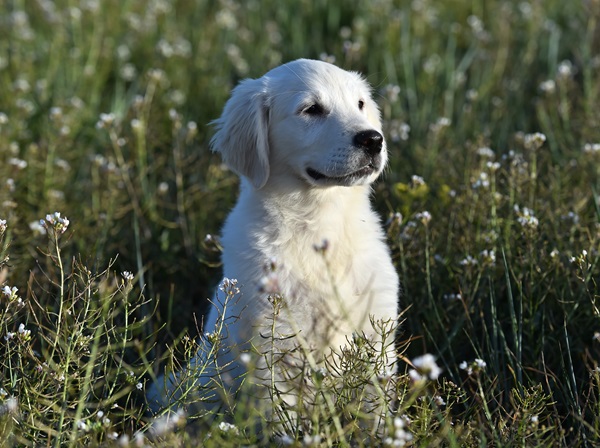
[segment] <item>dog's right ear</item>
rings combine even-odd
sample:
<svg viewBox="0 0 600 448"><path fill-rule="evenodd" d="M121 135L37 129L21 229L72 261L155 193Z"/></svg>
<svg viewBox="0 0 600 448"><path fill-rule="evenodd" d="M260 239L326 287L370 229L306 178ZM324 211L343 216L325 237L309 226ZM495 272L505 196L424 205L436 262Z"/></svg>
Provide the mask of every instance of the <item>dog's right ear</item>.
<svg viewBox="0 0 600 448"><path fill-rule="evenodd" d="M233 91L231 97L227 102L220 118L210 123L216 127L216 133L211 140L211 149L216 152L220 152L223 160L234 172L249 179L256 189L262 188L268 180L269 174L268 113L268 99L265 80L261 79L247 79L241 82Z"/></svg>

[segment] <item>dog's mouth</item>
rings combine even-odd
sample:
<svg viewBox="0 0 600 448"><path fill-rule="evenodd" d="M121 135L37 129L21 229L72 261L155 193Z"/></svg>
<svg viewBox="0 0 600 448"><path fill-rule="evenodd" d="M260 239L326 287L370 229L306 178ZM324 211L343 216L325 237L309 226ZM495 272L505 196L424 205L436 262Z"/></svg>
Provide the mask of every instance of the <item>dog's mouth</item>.
<svg viewBox="0 0 600 448"><path fill-rule="evenodd" d="M364 167L350 173L339 176L329 176L312 168L307 168L306 172L310 178L317 182L322 183L347 184L352 183L352 181L366 177L370 175L376 171L376 167L371 163Z"/></svg>

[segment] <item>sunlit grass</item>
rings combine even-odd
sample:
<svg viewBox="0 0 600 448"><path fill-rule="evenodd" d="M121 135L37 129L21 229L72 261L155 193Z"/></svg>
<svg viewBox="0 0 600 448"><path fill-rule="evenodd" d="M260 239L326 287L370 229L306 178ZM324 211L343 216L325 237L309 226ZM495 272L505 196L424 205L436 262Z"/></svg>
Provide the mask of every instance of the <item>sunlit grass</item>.
<svg viewBox="0 0 600 448"><path fill-rule="evenodd" d="M11 446L149 445L236 446L243 444L336 445L499 446L593 446L600 439L600 293L598 288L600 236L600 5L596 2L430 1L312 2L56 1L5 1L0 8L0 251L0 440ZM399 374L387 378L397 397L383 433L366 432L368 419L351 385L364 382L366 345L357 343L344 372L306 370L320 391L318 403L300 416L309 423L273 427L260 419L261 411L241 404L229 415L210 416L202 406L191 406L168 420L160 416L154 438L147 431L144 392L164 367L179 366L196 353L203 312L220 278L218 232L236 196L237 180L208 149L209 121L218 117L231 88L242 78L259 76L277 64L300 57L322 58L364 74L373 86L383 115L391 162L383 179L376 186L373 198L385 224L402 284L403 322L399 331ZM427 374L428 352L442 372L434 377Z"/></svg>

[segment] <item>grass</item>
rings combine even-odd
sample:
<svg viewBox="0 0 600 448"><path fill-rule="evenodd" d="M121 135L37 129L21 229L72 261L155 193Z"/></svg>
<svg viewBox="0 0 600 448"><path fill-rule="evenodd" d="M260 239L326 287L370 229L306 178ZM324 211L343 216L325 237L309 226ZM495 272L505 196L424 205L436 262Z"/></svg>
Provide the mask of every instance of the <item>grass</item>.
<svg viewBox="0 0 600 448"><path fill-rule="evenodd" d="M600 5L596 2L449 1L293 2L80 1L10 1L0 5L0 291L0 442L6 446L162 446L237 446L241 444L337 445L489 446L596 446L600 441L600 111ZM161 422L159 437L148 435L143 392L165 364L181 362L195 352L201 316L220 277L218 231L236 196L237 180L208 149L209 121L217 117L231 89L241 78L259 76L275 65L299 57L326 58L344 68L362 71L373 85L382 110L391 158L390 168L375 189L374 201L383 217L403 287L399 374L384 380L398 398L383 436L364 429L371 416L361 410L372 392L367 347L359 337L346 359L333 361L325 373L309 368L305 371L318 392L315 406L304 409L304 432L293 424L277 437L242 405L227 421L192 410ZM416 379L409 361L431 353L443 373Z"/></svg>

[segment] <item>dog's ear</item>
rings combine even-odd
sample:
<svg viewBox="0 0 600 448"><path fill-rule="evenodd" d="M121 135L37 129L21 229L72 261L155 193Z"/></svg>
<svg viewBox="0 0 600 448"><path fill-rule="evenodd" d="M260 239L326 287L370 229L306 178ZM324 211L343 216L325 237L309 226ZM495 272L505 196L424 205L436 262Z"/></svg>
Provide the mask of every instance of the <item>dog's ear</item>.
<svg viewBox="0 0 600 448"><path fill-rule="evenodd" d="M268 110L268 97L264 79L244 79L233 91L231 97L227 102L220 118L210 123L216 127L216 133L211 140L211 149L216 152L220 152L224 162L236 173L249 179L257 189L263 187L269 178Z"/></svg>

